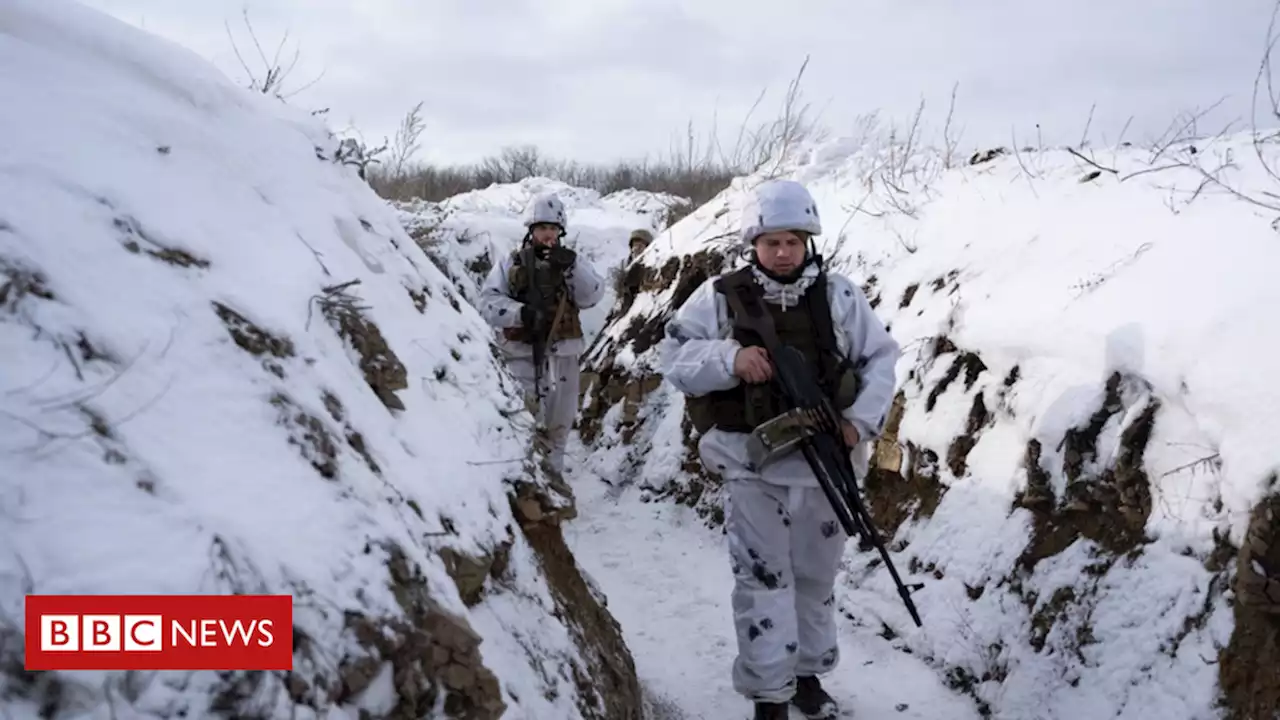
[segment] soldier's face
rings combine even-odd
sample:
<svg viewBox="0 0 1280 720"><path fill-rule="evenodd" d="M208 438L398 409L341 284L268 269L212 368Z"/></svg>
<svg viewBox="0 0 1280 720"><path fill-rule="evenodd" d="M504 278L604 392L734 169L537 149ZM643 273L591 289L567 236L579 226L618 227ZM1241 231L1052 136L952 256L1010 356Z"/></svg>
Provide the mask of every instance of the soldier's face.
<svg viewBox="0 0 1280 720"><path fill-rule="evenodd" d="M532 235L533 241L537 244L545 246L553 246L559 238L560 229L556 225L544 223L532 225Z"/></svg>
<svg viewBox="0 0 1280 720"><path fill-rule="evenodd" d="M805 239L802 235L789 231L776 231L760 235L755 242L755 251L761 266L777 275L787 275L794 271L803 263L806 251Z"/></svg>

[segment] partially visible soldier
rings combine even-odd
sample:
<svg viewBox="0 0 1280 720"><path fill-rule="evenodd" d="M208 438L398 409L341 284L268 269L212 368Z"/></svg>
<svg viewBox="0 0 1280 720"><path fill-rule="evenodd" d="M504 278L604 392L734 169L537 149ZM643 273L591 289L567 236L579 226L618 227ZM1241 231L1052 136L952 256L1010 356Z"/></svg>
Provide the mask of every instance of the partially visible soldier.
<svg viewBox="0 0 1280 720"><path fill-rule="evenodd" d="M811 720L835 718L838 707L818 679L840 663L833 586L847 537L800 449L783 439L799 437L776 379L775 367L758 334L735 326L724 292L743 287L771 318L781 341L801 352L843 420L842 436L865 477L869 443L882 433L896 387L895 366L901 351L856 284L840 274L828 274L817 261L812 238L822 232L817 206L809 192L795 181L775 180L758 186L742 211L741 240L752 250L749 266L707 281L696 289L668 324L660 347L662 375L684 395L688 417L699 434L698 453L705 470L724 479L727 536L733 577L732 606L739 650L732 671L734 689L755 703L755 720L786 720L790 704ZM759 447L781 447L793 445L781 454L759 454Z"/></svg>
<svg viewBox="0 0 1280 720"><path fill-rule="evenodd" d="M579 310L590 308L602 299L605 289L603 279L589 261L561 243L567 229L567 215L562 201L552 192L534 196L523 217L527 232L520 246L498 262L488 275L480 294L479 309L486 321L499 330L499 345L513 375L521 382L527 399L536 405L538 420L547 433L551 465L562 474L564 470L564 449L578 409L580 357L585 348ZM535 368L535 340L542 340L543 367ZM533 304L530 289L540 290L544 303Z"/></svg>
<svg viewBox="0 0 1280 720"><path fill-rule="evenodd" d="M633 262L653 240L653 235L651 231L645 228L638 228L632 232L629 239L630 253L628 263Z"/></svg>

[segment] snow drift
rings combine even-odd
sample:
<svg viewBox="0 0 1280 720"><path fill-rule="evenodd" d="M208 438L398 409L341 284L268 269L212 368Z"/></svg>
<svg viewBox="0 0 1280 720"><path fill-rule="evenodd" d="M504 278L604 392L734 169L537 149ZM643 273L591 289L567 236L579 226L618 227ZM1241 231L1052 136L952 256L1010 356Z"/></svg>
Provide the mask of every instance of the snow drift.
<svg viewBox="0 0 1280 720"><path fill-rule="evenodd" d="M673 212L690 204L690 200L667 194L628 189L601 196L599 192L539 176L457 195L442 202L411 201L395 203L402 225L453 282L458 293L469 302L474 302L487 274L499 258L516 248L526 232L520 220L530 198L542 192L555 192L565 204L569 225L564 243L594 263L601 275L611 280L602 301L581 313L584 335L588 347L603 328L617 297L617 279L629 257L628 237L633 230L645 227L657 235L666 225Z"/></svg>
<svg viewBox="0 0 1280 720"><path fill-rule="evenodd" d="M1280 533L1274 514L1254 510L1278 493L1280 398L1270 361L1280 349L1280 328L1272 317L1280 296L1273 269L1280 265L1275 173L1280 146L1241 135L1100 150L998 148L957 159L880 140L831 142L812 148L787 174L809 185L818 201L826 231L818 244L830 267L853 276L906 351L898 369L901 389L864 489L869 506L905 580L926 584L914 597L926 624L916 630L871 546L851 541L838 585L845 629L858 644L886 643L926 661L985 716L1000 718L1149 718L1270 717L1280 706L1275 619L1239 602L1237 579L1247 573L1280 580L1280 556L1237 555L1250 521L1260 535ZM739 264L733 240L744 192L760 178L744 178L684 219L643 260L641 289L621 307L584 362L583 471L647 501L670 500L695 508L712 527L722 521L718 481L701 473L680 395L656 375L656 345L671 314L705 278Z"/></svg>
<svg viewBox="0 0 1280 720"><path fill-rule="evenodd" d="M0 7L0 134L0 543L0 701L7 717L163 717L417 717L442 712L469 718L635 718L640 697L629 653L599 595L582 577L557 525L575 512L567 486L538 469L529 415L510 376L495 358L481 317L404 231L395 214L341 161L338 140L311 117L236 87L192 54L97 13L60 0L11 0ZM22 664L22 606L26 593L250 593L290 593L295 599L295 670L290 673L26 673Z"/></svg>

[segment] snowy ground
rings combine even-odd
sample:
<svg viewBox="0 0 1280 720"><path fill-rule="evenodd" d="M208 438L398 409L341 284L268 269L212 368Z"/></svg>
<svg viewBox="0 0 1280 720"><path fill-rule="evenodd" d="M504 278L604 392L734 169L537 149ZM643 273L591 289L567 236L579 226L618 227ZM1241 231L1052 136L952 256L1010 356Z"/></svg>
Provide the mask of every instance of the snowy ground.
<svg viewBox="0 0 1280 720"><path fill-rule="evenodd" d="M586 471L574 474L573 486L579 502L579 518L566 526L566 536L579 561L608 597L608 608L618 618L636 660L638 676L656 703L655 720L726 720L751 717L751 706L731 687L730 670L736 650L730 605L732 582L723 534L709 530L691 509L676 504L640 501L641 491L635 486L617 493L597 476ZM860 608L846 604L841 607L841 665L823 681L832 694L853 717L934 720L966 720L979 718L972 700L948 690L933 669L879 634L879 627L868 627L848 617L858 617Z"/></svg>

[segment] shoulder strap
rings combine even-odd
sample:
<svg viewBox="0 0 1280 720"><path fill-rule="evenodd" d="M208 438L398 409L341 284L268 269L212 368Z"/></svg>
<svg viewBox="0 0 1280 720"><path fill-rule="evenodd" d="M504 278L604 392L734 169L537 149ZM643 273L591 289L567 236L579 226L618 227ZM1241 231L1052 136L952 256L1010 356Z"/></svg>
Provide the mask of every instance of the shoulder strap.
<svg viewBox="0 0 1280 720"><path fill-rule="evenodd" d="M836 355L838 348L836 340L829 296L827 291L828 285L825 272L819 272L808 293L808 308L813 325L819 350Z"/></svg>
<svg viewBox="0 0 1280 720"><path fill-rule="evenodd" d="M780 344L773 321L773 317L764 306L762 299L763 292L755 282L749 267L716 280L716 286L726 297L734 326L758 334L768 350L773 353L778 351Z"/></svg>
<svg viewBox="0 0 1280 720"><path fill-rule="evenodd" d="M828 391L833 393L845 366L851 361L840 353L836 339L826 276L826 272L820 272L807 294L806 303L819 353L820 381Z"/></svg>
<svg viewBox="0 0 1280 720"><path fill-rule="evenodd" d="M758 324L762 321L768 324L770 333L773 331L772 317L765 308L763 302L763 290L756 282L749 265L719 278L715 282L715 289L726 297L728 308L728 321L736 334L741 331L760 335Z"/></svg>
<svg viewBox="0 0 1280 720"><path fill-rule="evenodd" d="M721 276L714 281L714 288L728 299L734 291L742 290L750 297L750 302L758 302L761 294L759 287L755 282L751 268L748 266ZM730 310L734 310L731 304Z"/></svg>

